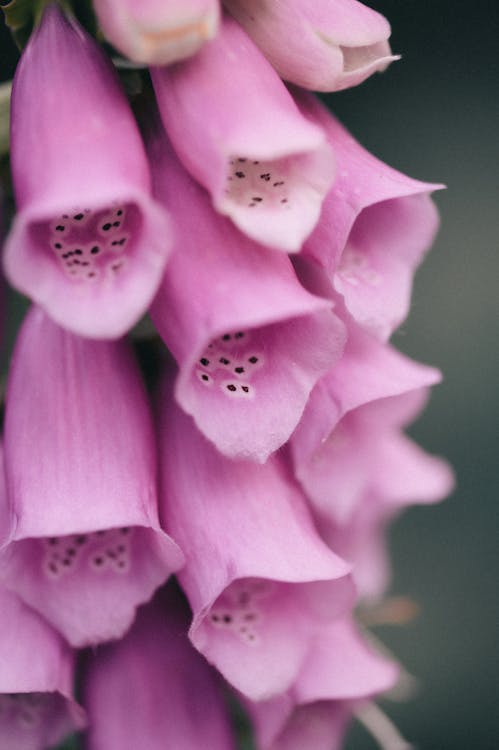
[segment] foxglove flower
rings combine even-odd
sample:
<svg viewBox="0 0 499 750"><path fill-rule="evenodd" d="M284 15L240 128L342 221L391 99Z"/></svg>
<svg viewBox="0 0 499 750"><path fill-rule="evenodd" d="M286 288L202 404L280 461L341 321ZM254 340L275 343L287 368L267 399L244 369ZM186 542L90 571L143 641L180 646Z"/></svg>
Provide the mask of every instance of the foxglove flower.
<svg viewBox="0 0 499 750"><path fill-rule="evenodd" d="M225 0L224 4L252 38L282 78L305 88L320 91L336 91L358 85L376 71L382 71L397 57L392 55L388 41L391 26L383 16L356 0L332 0L311 3L305 0Z"/></svg>
<svg viewBox="0 0 499 750"><path fill-rule="evenodd" d="M303 114L324 129L333 148L337 162L337 179L325 201L318 226L302 248L303 255L319 264L326 272L334 289L343 296L348 310L358 323L380 338L387 339L408 313L414 272L433 241L438 225L438 214L429 194L442 186L420 182L390 168L363 149L325 108L311 95L296 92L296 99Z"/></svg>
<svg viewBox="0 0 499 750"><path fill-rule="evenodd" d="M177 154L187 169L210 193L216 210L230 217L244 233L263 244L290 252L297 252L318 220L323 199L331 185L334 175L333 157L322 130L300 114L287 89L253 43L235 21L225 17L218 37L189 60L171 67L152 69L152 78L163 122Z"/></svg>
<svg viewBox="0 0 499 750"><path fill-rule="evenodd" d="M287 692L268 701L254 702L246 701L245 705L254 723L258 750L339 750L350 718L351 712L356 703L393 687L399 673L395 664L376 654L363 642L350 620L344 619L325 627L317 638L307 660L292 687Z"/></svg>
<svg viewBox="0 0 499 750"><path fill-rule="evenodd" d="M229 461L218 453L195 428L191 420L163 394L160 417L161 495L162 516L166 527L179 541L186 555L186 565L178 576L193 611L190 635L193 644L241 692L254 700L269 698L289 688L302 666L318 629L349 610L354 602L348 566L322 543L313 526L302 496L278 458L272 457L263 465L239 461Z"/></svg>
<svg viewBox="0 0 499 750"><path fill-rule="evenodd" d="M208 40L214 37L217 31L220 11L218 0L141 0L139 4L133 0L93 0L94 8L101 28L109 41L126 56L135 62L150 65L165 65L192 55Z"/></svg>
<svg viewBox="0 0 499 750"><path fill-rule="evenodd" d="M61 637L35 612L29 608L14 594L0 586L0 746L6 750L43 750L56 744L71 732L83 727L85 723L84 711L72 699L73 659L70 650Z"/></svg>
<svg viewBox="0 0 499 750"><path fill-rule="evenodd" d="M88 750L189 750L197 750L202 746L215 750L233 750L234 746L228 720L214 673L188 641L187 634L189 612L178 591L167 589L157 595L153 602L141 608L131 629L121 641L101 647L89 656L84 685L85 701L89 716Z"/></svg>
<svg viewBox="0 0 499 750"><path fill-rule="evenodd" d="M182 169L162 134L157 132L149 147L155 195L170 210L175 222L175 242L173 256L150 312L156 327L180 366L176 387L176 398L184 410L193 416L198 427L226 455L263 461L286 441L298 423L313 386L341 355L345 336L343 323L332 313L330 302L311 295L300 286L289 260L284 254L261 247L239 233L227 219L214 213L205 194Z"/></svg>
<svg viewBox="0 0 499 750"><path fill-rule="evenodd" d="M342 359L317 385L312 393L299 426L292 437L290 443L296 475L317 512L341 523L347 521L367 487L378 486L381 494L387 491L386 485L397 475L399 485L403 480L410 457L415 460L419 449L411 450L412 442L400 435L400 429L411 421L421 409L426 388L440 381L440 372L434 368L414 362L386 344L380 343L351 323L347 344ZM440 463L435 459L435 470L439 471ZM382 457L387 454L394 459L386 461ZM409 481L407 489L417 491ZM393 451L401 453L396 461ZM424 483L420 489L424 493Z"/></svg>
<svg viewBox="0 0 499 750"><path fill-rule="evenodd" d="M169 224L165 213L151 198L148 164L136 123L111 65L98 45L71 19L66 18L56 5L50 5L24 51L16 72L12 94L11 135L11 165L18 210L5 250L5 271L12 285L34 299L59 324L79 334L96 338L120 337L143 314L158 287L169 250Z"/></svg>
<svg viewBox="0 0 499 750"><path fill-rule="evenodd" d="M8 384L5 430L5 462L8 500L13 521L9 544L0 557L0 578L64 634L73 645L79 646L121 636L132 622L137 605L149 599L156 588L184 562L179 548L159 528L156 501L156 452L151 417L138 370L125 343L91 341L74 336L57 326L37 307L29 312L18 338Z"/></svg>

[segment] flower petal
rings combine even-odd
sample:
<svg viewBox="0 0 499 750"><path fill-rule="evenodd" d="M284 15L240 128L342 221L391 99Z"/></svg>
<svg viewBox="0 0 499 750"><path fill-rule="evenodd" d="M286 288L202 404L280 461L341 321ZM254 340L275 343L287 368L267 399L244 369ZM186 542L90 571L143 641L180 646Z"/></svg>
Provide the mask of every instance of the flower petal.
<svg viewBox="0 0 499 750"><path fill-rule="evenodd" d="M263 244L290 252L297 252L319 218L322 201L333 180L334 172L332 153L320 128L301 115L284 85L241 28L231 18L226 18L216 39L188 61L172 67L152 70L152 78L163 122L177 154L189 172L210 192L216 210L229 217L247 235Z"/></svg>
<svg viewBox="0 0 499 750"><path fill-rule="evenodd" d="M125 342L98 342L78 338L53 324L40 309L33 308L28 314L19 337L9 378L5 430L5 459L8 499L14 524L10 541L0 560L0 577L60 630L74 646L120 636L132 622L136 606L149 599L155 589L183 562L180 550L159 528L156 505L156 462L154 438L149 410L138 370Z"/></svg>
<svg viewBox="0 0 499 750"><path fill-rule="evenodd" d="M170 242L168 216L151 198L147 161L137 126L115 73L99 46L53 4L46 9L40 26L34 33L21 58L13 85L11 119L11 162L18 212L5 246L5 272L12 285L34 299L60 324L77 333L95 338L116 338L126 332L145 311L159 284L167 258Z"/></svg>

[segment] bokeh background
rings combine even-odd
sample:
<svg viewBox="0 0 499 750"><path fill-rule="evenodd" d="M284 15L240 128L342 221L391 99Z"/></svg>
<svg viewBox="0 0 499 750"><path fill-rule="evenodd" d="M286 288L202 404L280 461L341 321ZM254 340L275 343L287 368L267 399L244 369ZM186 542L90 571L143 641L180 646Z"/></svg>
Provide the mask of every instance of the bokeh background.
<svg viewBox="0 0 499 750"><path fill-rule="evenodd" d="M426 449L447 457L455 467L458 483L456 494L440 506L410 510L395 526L390 536L394 564L393 593L410 596L420 604L421 615L408 626L378 629L377 633L419 681L419 690L409 703L384 702L383 707L408 739L422 750L497 750L499 746L499 585L499 459L499 340L499 58L498 51L499 5L491 0L457 3L453 0L371 0L370 4L388 17L392 24L392 47L404 59L357 89L327 97L328 105L367 148L391 165L420 179L446 183L449 189L436 195L443 222L437 242L417 276L410 318L393 338L395 345L416 359L440 366L445 376L444 384L436 388L428 409L411 432ZM16 54L4 29L0 27L0 72L3 81L12 74ZM349 737L348 750L373 750L374 742L357 726Z"/></svg>

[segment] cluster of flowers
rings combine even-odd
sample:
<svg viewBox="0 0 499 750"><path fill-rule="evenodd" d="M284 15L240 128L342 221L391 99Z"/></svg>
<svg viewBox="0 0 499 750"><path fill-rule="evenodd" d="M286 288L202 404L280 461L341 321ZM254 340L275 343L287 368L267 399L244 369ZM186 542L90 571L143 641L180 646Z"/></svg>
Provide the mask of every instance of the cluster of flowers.
<svg viewBox="0 0 499 750"><path fill-rule="evenodd" d="M18 211L5 243L4 268L10 283L33 300L18 336L8 381L4 434L5 488L0 498L0 747L10 750L43 750L86 723L88 750L227 750L235 746L225 701L237 699L251 720L258 750L329 750L340 747L351 716L365 701L396 684L398 666L372 649L352 617L359 598L378 597L388 585L383 532L394 516L407 504L435 502L449 492L452 476L444 461L425 453L402 433L419 412L440 372L397 353L387 340L407 314L413 274L435 233L438 219L429 194L436 186L415 181L384 165L361 147L307 89L333 91L357 84L392 61L387 20L354 0L226 0L224 16L215 0L94 0L95 10L106 38L133 61L150 64L153 90L138 100L139 128L114 68L102 48L56 5L48 5L19 62L12 93L11 166ZM123 337L147 310L165 346L158 388L147 394L131 344ZM80 678L82 708L73 698L74 650L107 642L87 655Z"/></svg>

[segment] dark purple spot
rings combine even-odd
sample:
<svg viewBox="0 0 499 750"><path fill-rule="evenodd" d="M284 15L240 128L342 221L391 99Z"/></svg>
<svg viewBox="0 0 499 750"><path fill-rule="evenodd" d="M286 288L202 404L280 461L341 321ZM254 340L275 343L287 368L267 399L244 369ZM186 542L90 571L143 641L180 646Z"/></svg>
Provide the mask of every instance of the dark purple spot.
<svg viewBox="0 0 499 750"><path fill-rule="evenodd" d="M100 250L99 246L93 246L91 249L91 254L95 254L94 255L100 252Z"/></svg>
<svg viewBox="0 0 499 750"><path fill-rule="evenodd" d="M264 173L260 175L260 178L265 181L270 181L271 175L270 173Z"/></svg>
<svg viewBox="0 0 499 750"><path fill-rule="evenodd" d="M107 223L103 225L102 228L105 231L109 231L110 228L111 230L112 225L111 223Z"/></svg>
<svg viewBox="0 0 499 750"><path fill-rule="evenodd" d="M78 221L80 221L84 218L84 214L83 213L79 213L75 215L74 214L73 218Z"/></svg>
<svg viewBox="0 0 499 750"><path fill-rule="evenodd" d="M208 359L204 357L203 356L200 360L200 363L204 366L208 366L209 364L210 363Z"/></svg>
<svg viewBox="0 0 499 750"><path fill-rule="evenodd" d="M226 365L230 364L230 362L227 358L223 357L222 356L219 360L220 363L224 365Z"/></svg>
<svg viewBox="0 0 499 750"><path fill-rule="evenodd" d="M245 177L245 173L241 171L236 171L234 175L240 179L241 179Z"/></svg>
<svg viewBox="0 0 499 750"><path fill-rule="evenodd" d="M229 384L226 386L229 391L234 392L237 390L236 386L233 384Z"/></svg>
<svg viewBox="0 0 499 750"><path fill-rule="evenodd" d="M58 225L55 227L56 231L63 232L65 228L64 225Z"/></svg>
<svg viewBox="0 0 499 750"><path fill-rule="evenodd" d="M249 391L249 387L243 385L242 388L243 392L248 393Z"/></svg>
<svg viewBox="0 0 499 750"><path fill-rule="evenodd" d="M244 373L244 367L240 366L239 366L235 368L235 372L238 374L240 374Z"/></svg>
<svg viewBox="0 0 499 750"><path fill-rule="evenodd" d="M247 360L252 364L256 364L258 362L258 358L256 356L252 356Z"/></svg>

